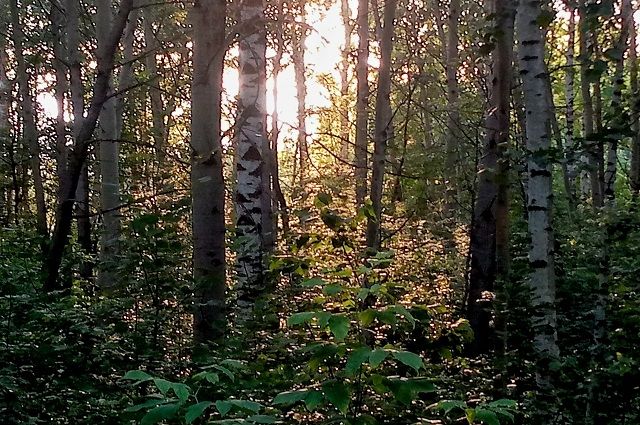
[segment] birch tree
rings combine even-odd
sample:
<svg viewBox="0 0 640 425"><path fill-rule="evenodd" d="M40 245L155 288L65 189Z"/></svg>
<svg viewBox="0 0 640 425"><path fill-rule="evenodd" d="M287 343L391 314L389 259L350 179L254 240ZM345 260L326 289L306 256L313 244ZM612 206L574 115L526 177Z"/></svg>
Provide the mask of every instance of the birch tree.
<svg viewBox="0 0 640 425"><path fill-rule="evenodd" d="M548 76L545 70L543 33L539 25L542 3L538 1L520 0L517 7L516 27L517 31L518 63L522 83L526 116L526 141L528 176L528 197L527 204L529 233L531 240L529 255L529 263L532 270L530 284L532 296L531 303L535 313L532 319L534 338L533 344L538 363L536 378L539 389L543 396L551 396L552 382L547 362L557 358L559 354L556 329L554 255L554 242L552 222L552 171L550 155L551 139L550 117L547 81ZM542 414L547 415L545 406L541 406Z"/></svg>
<svg viewBox="0 0 640 425"><path fill-rule="evenodd" d="M630 42L629 51L629 68L631 95L631 106L632 128L633 134L631 144L631 157L629 174L630 186L634 200L637 200L640 193L640 95L638 85L638 76L637 37L636 23L634 17L633 13L629 28L629 38ZM632 4L632 11L636 10Z"/></svg>
<svg viewBox="0 0 640 425"><path fill-rule="evenodd" d="M237 183L235 200L236 220L236 230L238 239L237 258L237 277L236 288L238 296L239 321L246 321L250 318L255 300L266 288L265 261L266 243L269 237L264 226L265 209L270 208L270 204L264 205L264 193L269 181L265 179L265 163L266 85L266 40L264 14L264 6L262 0L244 0L240 6L239 76L240 80L238 100L236 155L236 169Z"/></svg>
<svg viewBox="0 0 640 425"><path fill-rule="evenodd" d="M300 21L303 25L296 25L294 39L292 45L292 58L294 69L296 87L297 109L297 151L299 162L299 170L300 187L304 192L305 183L307 178L309 162L309 156L307 140L306 117L306 101L307 93L305 69L305 52L306 34L307 30L304 24L306 15L305 10L306 1L299 2L300 12Z"/></svg>
<svg viewBox="0 0 640 425"><path fill-rule="evenodd" d="M191 95L191 145L192 149L191 168L193 250L194 277L196 286L195 294L194 335L197 341L211 340L223 334L226 319L225 310L225 190L223 174L221 123L221 104L224 58L226 50L225 39L226 0L202 0L194 4L191 14L193 26L193 71Z"/></svg>

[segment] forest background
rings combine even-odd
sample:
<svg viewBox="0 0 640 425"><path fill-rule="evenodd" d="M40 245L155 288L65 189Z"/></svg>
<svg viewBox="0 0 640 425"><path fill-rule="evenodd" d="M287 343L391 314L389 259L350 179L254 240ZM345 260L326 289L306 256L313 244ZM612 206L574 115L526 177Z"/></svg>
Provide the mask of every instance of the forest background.
<svg viewBox="0 0 640 425"><path fill-rule="evenodd" d="M0 2L0 395L1 423L228 423L426 424L430 423L629 424L640 422L639 339L640 143L636 5L632 0L525 1L429 0L290 1L10 0Z"/></svg>

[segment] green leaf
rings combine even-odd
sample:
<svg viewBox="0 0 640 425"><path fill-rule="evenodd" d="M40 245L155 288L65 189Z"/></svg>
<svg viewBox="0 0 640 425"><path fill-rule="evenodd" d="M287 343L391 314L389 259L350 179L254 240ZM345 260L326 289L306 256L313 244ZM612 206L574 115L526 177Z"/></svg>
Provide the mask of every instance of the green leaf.
<svg viewBox="0 0 640 425"><path fill-rule="evenodd" d="M345 369L345 373L352 376L356 374L360 368L363 363L369 358L371 351L369 347L364 346L357 349L352 352L346 363Z"/></svg>
<svg viewBox="0 0 640 425"><path fill-rule="evenodd" d="M227 415L231 410L234 406L228 401L219 400L215 402L215 404L216 408L221 415L223 417Z"/></svg>
<svg viewBox="0 0 640 425"><path fill-rule="evenodd" d="M155 385L162 394L165 395L172 387L173 383L164 379L160 378L156 378L154 379L153 380Z"/></svg>
<svg viewBox="0 0 640 425"><path fill-rule="evenodd" d="M329 285L326 285L323 289L323 293L328 296L333 296L341 292L345 289L342 285L338 285L333 284Z"/></svg>
<svg viewBox="0 0 640 425"><path fill-rule="evenodd" d="M488 406L494 408L503 408L514 409L517 407L517 403L515 400L507 399L499 399L488 403Z"/></svg>
<svg viewBox="0 0 640 425"><path fill-rule="evenodd" d="M350 392L347 386L341 381L328 381L323 384L322 388L324 393L326 397L338 410L344 414L347 412L351 397Z"/></svg>
<svg viewBox="0 0 640 425"><path fill-rule="evenodd" d="M349 323L349 318L343 315L332 315L328 322L328 325L331 331L338 340L343 340L347 335L349 331L350 321Z"/></svg>
<svg viewBox="0 0 640 425"><path fill-rule="evenodd" d="M414 394L411 390L411 388L404 379L396 379L392 380L388 380L387 385L396 399L402 403L406 405L410 404L414 397Z"/></svg>
<svg viewBox="0 0 640 425"><path fill-rule="evenodd" d="M377 314L376 310L369 308L369 309L362 311L358 314L358 318L362 326L366 327L370 325L375 319Z"/></svg>
<svg viewBox="0 0 640 425"><path fill-rule="evenodd" d="M209 401L203 401L192 405L188 407L185 416L185 420L187 424L191 424L192 422L203 414L206 409L210 407L213 403Z"/></svg>
<svg viewBox="0 0 640 425"><path fill-rule="evenodd" d="M313 278L307 279L301 282L301 286L305 287L322 286L326 285L328 283L327 282L320 278L317 277Z"/></svg>
<svg viewBox="0 0 640 425"><path fill-rule="evenodd" d="M131 370L126 373L122 378L122 379L138 381L138 382L142 382L147 381L153 379L153 377L147 373L143 371L139 370Z"/></svg>
<svg viewBox="0 0 640 425"><path fill-rule="evenodd" d="M369 356L369 363L372 368L376 368L387 358L388 354L389 354L387 350L379 348L377 348L372 351L371 352Z"/></svg>
<svg viewBox="0 0 640 425"><path fill-rule="evenodd" d="M140 425L152 425L166 419L169 419L175 416L180 406L180 404L173 403L175 404L167 404L156 407L145 414L140 423Z"/></svg>
<svg viewBox="0 0 640 425"><path fill-rule="evenodd" d="M301 390L289 391L280 393L273 399L272 403L275 405L279 405L283 404L285 405L292 404L305 399L309 391L306 389Z"/></svg>
<svg viewBox="0 0 640 425"><path fill-rule="evenodd" d="M181 402L186 402L189 397L191 391L189 387L187 385L180 383L174 383L172 386L174 392L178 398Z"/></svg>
<svg viewBox="0 0 640 425"><path fill-rule="evenodd" d="M324 401L324 397L323 393L319 391L314 390L309 392L304 398L305 406L308 411L312 411Z"/></svg>
<svg viewBox="0 0 640 425"><path fill-rule="evenodd" d="M327 206L332 202L332 198L330 194L322 192L316 196L317 205L319 202L320 206Z"/></svg>
<svg viewBox="0 0 640 425"><path fill-rule="evenodd" d="M300 325L301 324L310 322L315 316L315 312L301 312L299 313L295 313L288 318L287 321L287 325L290 326Z"/></svg>
<svg viewBox="0 0 640 425"><path fill-rule="evenodd" d="M227 368L223 366L219 365L213 365L214 368L223 373L233 382L235 382L235 376L233 372Z"/></svg>
<svg viewBox="0 0 640 425"><path fill-rule="evenodd" d="M496 413L490 410L485 409L481 408L475 408L475 420L481 420L484 424L489 425L500 425L500 422Z"/></svg>
<svg viewBox="0 0 640 425"><path fill-rule="evenodd" d="M472 408L466 408L465 411L466 417L469 424L473 424L473 423L475 420L476 414L476 410Z"/></svg>
<svg viewBox="0 0 640 425"><path fill-rule="evenodd" d="M328 326L330 318L331 318L331 313L330 313L323 311L319 311L315 313L315 316L318 322L318 324L321 328L325 328Z"/></svg>
<svg viewBox="0 0 640 425"><path fill-rule="evenodd" d="M416 319L413 316L405 307L400 305L397 305L390 308L390 309L397 314L401 315L403 317L415 328L416 323Z"/></svg>
<svg viewBox="0 0 640 425"><path fill-rule="evenodd" d="M125 412L135 412L159 405L159 404L163 404L167 402L167 399L163 398L159 399L153 399L147 400L144 402L124 409Z"/></svg>
<svg viewBox="0 0 640 425"><path fill-rule="evenodd" d="M467 404L463 401L459 400L440 400L434 407L439 410L443 410L446 415L454 409L459 409L464 410L467 408Z"/></svg>
<svg viewBox="0 0 640 425"><path fill-rule="evenodd" d="M254 415L247 418L248 421L258 424L271 424L276 423L277 420L276 417L268 415Z"/></svg>
<svg viewBox="0 0 640 425"><path fill-rule="evenodd" d="M392 354L395 359L404 364L413 368L418 372L424 365L421 357L414 353L405 351L394 351Z"/></svg>

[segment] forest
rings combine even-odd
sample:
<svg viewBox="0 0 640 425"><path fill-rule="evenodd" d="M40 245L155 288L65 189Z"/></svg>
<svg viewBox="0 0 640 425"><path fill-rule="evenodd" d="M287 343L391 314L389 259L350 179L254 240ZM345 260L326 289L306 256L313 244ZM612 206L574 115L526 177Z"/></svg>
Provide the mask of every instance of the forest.
<svg viewBox="0 0 640 425"><path fill-rule="evenodd" d="M640 93L638 80L637 3L630 0L0 0L0 424L267 424L420 425L435 424L640 425Z"/></svg>

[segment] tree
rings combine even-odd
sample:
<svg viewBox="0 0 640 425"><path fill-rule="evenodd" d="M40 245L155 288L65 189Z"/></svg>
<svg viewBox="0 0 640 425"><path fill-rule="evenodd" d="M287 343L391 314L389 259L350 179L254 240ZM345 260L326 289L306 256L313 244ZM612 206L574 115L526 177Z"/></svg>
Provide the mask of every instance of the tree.
<svg viewBox="0 0 640 425"><path fill-rule="evenodd" d="M514 22L516 4L514 0L493 0L491 7L491 15L494 19L492 33L496 34L492 55L490 96L485 122L486 132L479 166L477 195L475 202L470 234L470 250L471 256L469 290L467 305L467 317L474 332L473 352L486 352L491 347L490 320L491 315L487 295L495 290L496 279L506 281L509 261L508 246L508 190L509 184L507 148L509 143L510 105L511 84L513 80L512 71Z"/></svg>
<svg viewBox="0 0 640 425"><path fill-rule="evenodd" d="M264 290L266 286L265 262L271 236L264 220L270 213L271 202L265 203L265 192L269 183L265 178L266 156L266 108L266 40L263 0L244 0L240 6L239 74L240 82L236 128L236 169L237 183L235 199L237 243L237 279L236 288L238 296L239 321L246 321L250 318L255 300Z"/></svg>
<svg viewBox="0 0 640 425"><path fill-rule="evenodd" d="M303 0L299 3L300 11L300 18L302 25L298 25L295 29L295 38L292 44L292 59L294 68L296 87L297 109L297 150L299 161L299 170L300 188L304 191L307 178L309 162L309 154L307 140L306 117L306 105L307 87L305 71L305 46L307 29L305 23L305 12L306 2Z"/></svg>
<svg viewBox="0 0 640 425"><path fill-rule="evenodd" d="M225 190L223 172L221 130L221 110L222 76L226 49L225 38L226 0L203 0L194 4L191 14L193 27L193 75L191 97L191 128L192 132L191 145L192 150L191 167L193 250L194 276L196 287L195 294L194 337L199 341L207 341L222 335L226 319L225 310L225 202Z"/></svg>
<svg viewBox="0 0 640 425"><path fill-rule="evenodd" d="M119 149L117 126L116 101L114 94L113 72L111 72L108 79L107 97L102 107L99 120L99 159L101 182L100 190L103 225L100 241L100 260L103 266L98 272L98 284L102 287L115 285L115 276L110 272L111 266L118 252L120 233L120 213L118 208L120 204ZM95 20L96 24L96 36L99 50L108 49L109 38L113 17L111 0L97 0Z"/></svg>
<svg viewBox="0 0 640 425"><path fill-rule="evenodd" d="M367 188L367 179L368 171L367 167L368 159L368 110L369 88L368 80L369 34L369 4L368 0L358 0L357 20L356 20L358 39L358 47L356 63L356 78L357 82L356 101L355 161L355 185L356 201L357 205L363 205L365 199Z"/></svg>
<svg viewBox="0 0 640 425"><path fill-rule="evenodd" d="M97 56L97 71L93 86L93 93L89 108L80 128L72 148L69 153L69 161L63 186L60 192L60 200L56 210L55 224L46 258L43 264L44 282L44 291L51 291L60 288L59 275L59 268L62 260L64 249L67 244L73 217L73 209L78 182L87 158L90 141L96 126L101 109L107 98L111 76L114 66L116 50L125 27L132 7L132 0L121 0L119 8L108 36Z"/></svg>
<svg viewBox="0 0 640 425"><path fill-rule="evenodd" d="M16 75L20 96L20 107L23 124L23 138L28 148L30 158L29 162L31 170L36 204L36 224L39 235L45 240L48 236L47 212L41 166L40 149L38 137L37 117L30 86L30 78L27 72L27 65L23 51L25 38L23 26L20 19L17 0L10 0L10 10L12 25L12 37L17 68Z"/></svg>
<svg viewBox="0 0 640 425"><path fill-rule="evenodd" d="M553 195L552 188L552 170L550 154L551 140L550 115L547 82L548 75L545 70L544 39L540 26L541 2L532 2L525 0L520 0L517 7L516 26L519 70L522 83L526 116L526 141L528 176L528 190L527 197L528 225L531 242L529 254L529 262L531 269L530 285L532 294L531 305L535 312L532 321L534 339L533 344L538 364L536 371L536 380L542 397L551 397L552 383L549 366L549 362L559 357L557 341L555 300L554 243L552 220ZM549 413L546 406L541 406L540 410L543 417Z"/></svg>

